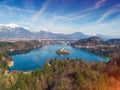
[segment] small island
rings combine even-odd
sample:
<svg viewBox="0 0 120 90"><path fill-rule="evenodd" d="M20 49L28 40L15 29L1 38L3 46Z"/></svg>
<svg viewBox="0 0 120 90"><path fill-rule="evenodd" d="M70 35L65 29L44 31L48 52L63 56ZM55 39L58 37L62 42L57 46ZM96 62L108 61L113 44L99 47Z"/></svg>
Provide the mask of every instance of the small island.
<svg viewBox="0 0 120 90"><path fill-rule="evenodd" d="M63 47L62 49L56 50L56 54L64 54L62 55L70 54L70 52L69 51L64 49Z"/></svg>

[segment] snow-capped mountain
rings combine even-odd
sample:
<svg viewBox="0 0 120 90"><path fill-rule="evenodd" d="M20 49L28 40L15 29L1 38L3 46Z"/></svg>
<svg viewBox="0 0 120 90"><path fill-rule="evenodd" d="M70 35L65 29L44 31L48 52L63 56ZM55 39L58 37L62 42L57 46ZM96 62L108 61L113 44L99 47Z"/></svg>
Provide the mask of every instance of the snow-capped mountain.
<svg viewBox="0 0 120 90"><path fill-rule="evenodd" d="M12 24L3 25L5 24L0 24L0 39L3 38L30 38L45 39L79 39L77 40L81 39L91 37L80 32L76 32L71 34L63 34L59 33L58 35L58 33L54 33L47 31L39 30L41 31L35 32L31 32L28 28L22 27L16 24L10 23ZM96 36L98 36L102 38L103 39L105 39L109 37L97 34Z"/></svg>
<svg viewBox="0 0 120 90"><path fill-rule="evenodd" d="M2 25L1 23L0 28L0 38L18 38L31 37L32 33L28 30L24 28L19 26L20 25L14 24Z"/></svg>

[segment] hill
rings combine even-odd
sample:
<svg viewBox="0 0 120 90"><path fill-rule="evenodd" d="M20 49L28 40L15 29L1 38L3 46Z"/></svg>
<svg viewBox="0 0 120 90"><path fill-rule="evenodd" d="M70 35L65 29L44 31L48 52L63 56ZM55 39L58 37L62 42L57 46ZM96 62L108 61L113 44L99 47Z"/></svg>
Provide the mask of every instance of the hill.
<svg viewBox="0 0 120 90"><path fill-rule="evenodd" d="M105 44L104 43L104 41L100 38L95 36L93 37L88 38L84 39L81 39L74 43L74 45L77 45L88 46L101 45Z"/></svg>
<svg viewBox="0 0 120 90"><path fill-rule="evenodd" d="M107 45L119 45L120 47L120 39L111 39L105 42Z"/></svg>

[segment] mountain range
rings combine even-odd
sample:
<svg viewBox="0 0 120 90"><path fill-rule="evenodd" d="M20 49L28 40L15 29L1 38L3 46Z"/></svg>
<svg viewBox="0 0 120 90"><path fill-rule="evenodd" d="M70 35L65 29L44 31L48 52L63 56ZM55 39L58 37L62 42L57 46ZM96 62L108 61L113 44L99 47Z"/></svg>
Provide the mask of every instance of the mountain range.
<svg viewBox="0 0 120 90"><path fill-rule="evenodd" d="M28 29L15 24L10 24L6 25L0 25L0 37L1 39L14 38L22 38L37 39L64 39L62 40L66 39L70 39L75 40L73 39L77 40L90 37L89 35L86 35L80 32L76 32L71 34L65 34L61 33L57 34L59 33L54 33L47 31L39 30L41 31L36 32L32 32ZM102 38L109 38L107 37L102 35L98 35Z"/></svg>

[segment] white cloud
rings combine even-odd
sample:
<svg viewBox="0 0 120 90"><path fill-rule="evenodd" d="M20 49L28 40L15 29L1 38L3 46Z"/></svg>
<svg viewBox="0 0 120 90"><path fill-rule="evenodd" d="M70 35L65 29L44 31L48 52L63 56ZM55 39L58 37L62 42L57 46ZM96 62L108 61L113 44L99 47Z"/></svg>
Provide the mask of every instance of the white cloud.
<svg viewBox="0 0 120 90"><path fill-rule="evenodd" d="M92 34L90 35L95 34L101 34L109 36L114 36L119 34L119 38L120 36L120 25L119 27L120 23L120 18L116 18L115 20L110 22L105 23L101 23L97 24L99 23L94 24L96 23L87 25L79 27L78 27L80 31L84 32L86 34Z"/></svg>
<svg viewBox="0 0 120 90"><path fill-rule="evenodd" d="M99 23L111 15L117 12L120 12L120 9L117 8L120 7L118 4L116 5L115 5L110 9L101 16L97 21L97 23Z"/></svg>
<svg viewBox="0 0 120 90"><path fill-rule="evenodd" d="M21 9L16 7L12 7L2 4L0 4L0 8L4 9L2 8L9 10L7 11L11 11L24 12L31 13L35 13L35 11L27 9Z"/></svg>
<svg viewBox="0 0 120 90"><path fill-rule="evenodd" d="M86 12L94 10L99 8L103 6L107 0L99 0L92 6L94 7L90 7L85 10Z"/></svg>
<svg viewBox="0 0 120 90"><path fill-rule="evenodd" d="M97 0L99 1L95 4L94 9L96 9L102 6L106 1L107 0Z"/></svg>
<svg viewBox="0 0 120 90"><path fill-rule="evenodd" d="M44 12L47 8L50 3L50 0L47 0L42 7L43 8L39 8L41 9L32 17L33 21L34 22L40 18L40 17Z"/></svg>

